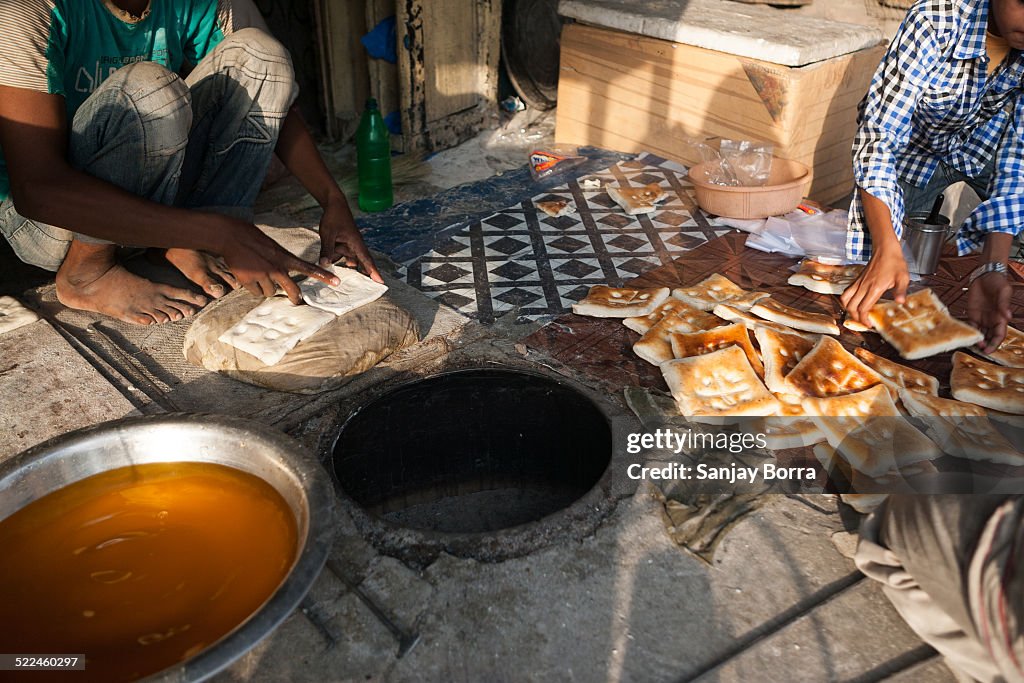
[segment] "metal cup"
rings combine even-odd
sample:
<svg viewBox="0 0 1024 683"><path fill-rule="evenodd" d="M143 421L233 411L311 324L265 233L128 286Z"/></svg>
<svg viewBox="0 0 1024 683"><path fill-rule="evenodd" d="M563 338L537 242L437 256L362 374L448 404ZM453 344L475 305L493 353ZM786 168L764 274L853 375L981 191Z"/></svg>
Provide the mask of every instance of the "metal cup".
<svg viewBox="0 0 1024 683"><path fill-rule="evenodd" d="M932 274L936 272L943 247L950 235L950 220L944 216L938 215L933 218L926 212L908 214L904 221L904 238L907 243L916 264L915 272L919 274Z"/></svg>

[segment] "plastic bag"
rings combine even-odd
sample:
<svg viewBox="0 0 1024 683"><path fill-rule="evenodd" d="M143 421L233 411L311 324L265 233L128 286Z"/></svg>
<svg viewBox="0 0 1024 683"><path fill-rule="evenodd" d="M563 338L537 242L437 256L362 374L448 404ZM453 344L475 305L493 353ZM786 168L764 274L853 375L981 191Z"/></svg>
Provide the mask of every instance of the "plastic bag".
<svg viewBox="0 0 1024 683"><path fill-rule="evenodd" d="M723 139L718 142L717 149L710 143L688 137L684 142L688 148L690 158L699 158L706 168L706 180L711 183L726 186L763 186L768 180L772 166L773 145L769 143Z"/></svg>
<svg viewBox="0 0 1024 683"><path fill-rule="evenodd" d="M561 145L557 144L546 149L531 151L529 164L531 176L535 181L546 178L557 172L569 169L584 162L586 157L579 155L578 147L570 145Z"/></svg>

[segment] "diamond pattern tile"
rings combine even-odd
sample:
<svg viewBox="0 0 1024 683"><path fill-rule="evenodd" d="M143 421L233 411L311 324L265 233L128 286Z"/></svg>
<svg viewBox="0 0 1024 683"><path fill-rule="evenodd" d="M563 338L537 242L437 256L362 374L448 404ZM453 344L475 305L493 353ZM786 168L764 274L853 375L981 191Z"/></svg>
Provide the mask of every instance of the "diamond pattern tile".
<svg viewBox="0 0 1024 683"><path fill-rule="evenodd" d="M499 213L482 221L485 226L496 228L503 230L511 229L522 224L522 219L510 214Z"/></svg>
<svg viewBox="0 0 1024 683"><path fill-rule="evenodd" d="M601 269L596 265L596 261L590 260L585 261L577 259L572 259L554 268L554 271L573 278L583 278Z"/></svg>
<svg viewBox="0 0 1024 683"><path fill-rule="evenodd" d="M647 240L638 238L632 235L621 235L607 241L606 244L616 248L618 250L631 252L643 248L649 248L649 243Z"/></svg>
<svg viewBox="0 0 1024 683"><path fill-rule="evenodd" d="M613 213L598 219L597 222L603 226L619 229L627 226L633 224L636 219L625 214L617 214Z"/></svg>
<svg viewBox="0 0 1024 683"><path fill-rule="evenodd" d="M506 255L510 255L520 251L530 246L530 242L519 239L505 236L488 243L485 239L485 244L487 249Z"/></svg>
<svg viewBox="0 0 1024 683"><path fill-rule="evenodd" d="M490 273L496 275L505 280L519 280L527 276L535 273L536 269L527 266L517 262L510 261L490 270Z"/></svg>
<svg viewBox="0 0 1024 683"><path fill-rule="evenodd" d="M523 306L534 302L544 297L543 293L535 289L526 289L518 287L506 290L493 296L492 298L505 303L515 306Z"/></svg>
<svg viewBox="0 0 1024 683"><path fill-rule="evenodd" d="M572 253L591 246L589 241L586 241L569 236L561 236L556 239L546 242L546 246L550 249L554 249L563 252Z"/></svg>
<svg viewBox="0 0 1024 683"><path fill-rule="evenodd" d="M423 272L423 275L442 282L449 283L471 274L473 272L450 263L446 263L442 265Z"/></svg>

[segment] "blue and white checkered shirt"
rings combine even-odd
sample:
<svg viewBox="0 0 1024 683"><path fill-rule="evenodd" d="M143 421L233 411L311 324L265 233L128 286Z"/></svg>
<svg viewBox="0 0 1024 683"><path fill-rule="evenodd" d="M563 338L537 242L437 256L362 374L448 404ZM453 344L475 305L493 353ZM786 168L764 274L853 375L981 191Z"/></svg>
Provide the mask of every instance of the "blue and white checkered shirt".
<svg viewBox="0 0 1024 683"><path fill-rule="evenodd" d="M901 237L905 208L898 178L921 188L930 180L940 161L971 177L978 177L993 154L997 157L988 197L974 210L962 227L956 244L961 255L975 250L989 232L1017 233L1024 224L1024 97L1020 97L1024 60L1020 52L1012 51L1003 65L990 76L985 73L988 62L985 41L989 0L919 0L909 11L883 59L860 106L858 128L853 147L854 174L857 185L889 206L896 235ZM850 214L847 250L850 259L867 259L870 255L870 240L859 195L855 192Z"/></svg>

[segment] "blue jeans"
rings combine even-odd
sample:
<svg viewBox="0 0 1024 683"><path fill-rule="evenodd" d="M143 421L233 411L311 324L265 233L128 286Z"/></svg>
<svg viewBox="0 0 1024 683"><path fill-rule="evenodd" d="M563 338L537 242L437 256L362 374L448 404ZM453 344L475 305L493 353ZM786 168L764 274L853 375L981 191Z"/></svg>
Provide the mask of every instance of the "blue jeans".
<svg viewBox="0 0 1024 683"><path fill-rule="evenodd" d="M184 80L157 63L143 62L123 67L109 76L74 114L69 139L69 162L74 167L132 193L163 204L216 212L251 221L254 203L267 170L284 119L297 94L291 60L285 48L264 32L252 28L238 31L221 42ZM20 216L9 197L0 206L0 230L21 260L51 271L59 270L73 239L94 244L110 243Z"/></svg>
<svg viewBox="0 0 1024 683"><path fill-rule="evenodd" d="M983 201L989 196L988 188L994 172L995 164L995 155L991 156L978 178L972 178L955 169L948 166L940 161L929 182L923 187L917 187L906 181L900 182L904 198L905 215L930 212L935 201L939 194L944 192L950 186L958 182L963 181L974 190Z"/></svg>

